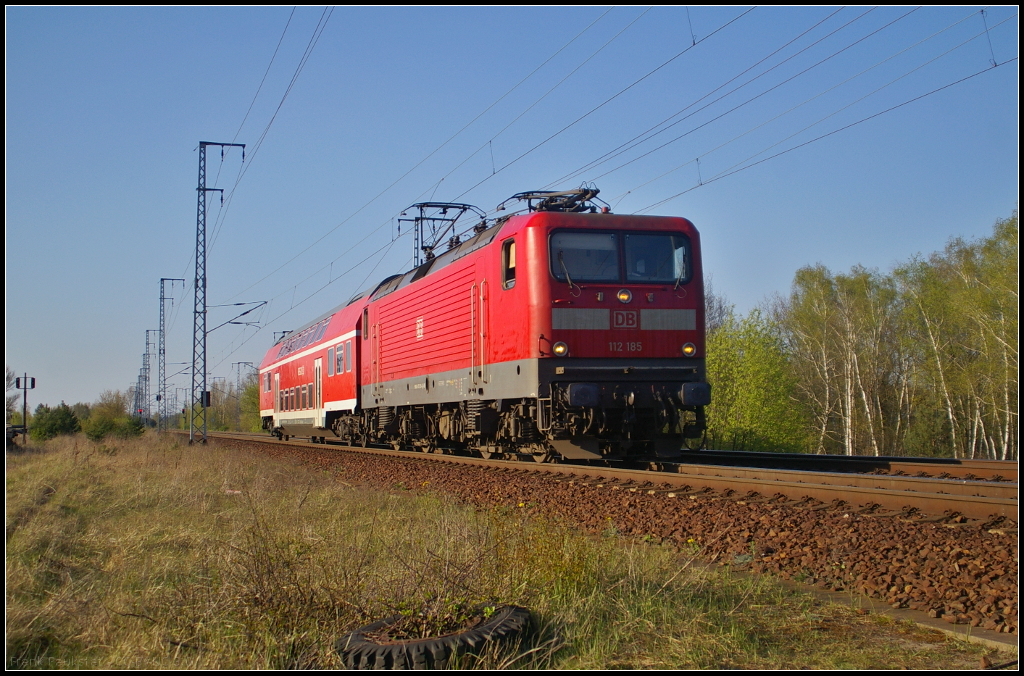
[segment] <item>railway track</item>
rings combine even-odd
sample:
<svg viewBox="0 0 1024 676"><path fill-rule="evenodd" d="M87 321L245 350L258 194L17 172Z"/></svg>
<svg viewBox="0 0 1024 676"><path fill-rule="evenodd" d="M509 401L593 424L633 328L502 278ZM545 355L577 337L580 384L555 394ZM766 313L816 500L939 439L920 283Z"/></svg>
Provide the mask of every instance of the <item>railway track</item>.
<svg viewBox="0 0 1024 676"><path fill-rule="evenodd" d="M901 481L928 481L927 485L968 486L979 491L1010 488L1007 483L911 477L802 472L803 481L773 480L770 470L704 466L706 474L642 470L525 463L273 440L263 435L217 435L211 435L211 443L318 466L343 481L382 490L427 489L479 506L522 511L533 516L559 520L596 534L611 532L692 550L706 560L832 590L864 595L896 608L909 608L952 623L973 625L978 633L1005 642L1018 632L1018 560L1016 498L994 498L984 494L965 504L962 496L944 494L946 511L929 515L918 507L921 491ZM835 481L854 479L893 482L886 491L900 507L881 505L877 488L811 482L818 474ZM985 506L986 516L977 518L948 513L969 504ZM825 502L808 494L816 487L835 497ZM750 479L725 475L740 469L759 475ZM764 490L747 491L745 482L759 481Z"/></svg>
<svg viewBox="0 0 1024 676"><path fill-rule="evenodd" d="M864 473L899 476L906 475L927 478L977 480L1017 483L1018 479L1018 461L953 459L949 458L922 458L820 455L737 451L700 451L696 452L685 452L679 462L688 463L786 469L805 469L813 471Z"/></svg>
<svg viewBox="0 0 1024 676"><path fill-rule="evenodd" d="M687 454L684 458L705 462L660 462L627 467L563 464L535 465L513 461L411 452L391 449L289 441L277 441L260 434L214 433L211 437L315 447L474 466L540 472L550 476L561 475L572 481L605 483L634 491L640 490L660 492L686 498L799 504L809 509L838 509L950 524L1016 523L1018 510L1018 484L1005 478L1016 475L1015 463L998 462L986 469L983 461L947 461L943 459L851 458L802 455L793 459L779 458L782 454L752 453L751 462L741 464L746 452L703 452ZM910 470L922 466L930 467L936 476L911 475ZM952 469L975 478L958 478L946 469ZM889 473L876 473L883 466Z"/></svg>

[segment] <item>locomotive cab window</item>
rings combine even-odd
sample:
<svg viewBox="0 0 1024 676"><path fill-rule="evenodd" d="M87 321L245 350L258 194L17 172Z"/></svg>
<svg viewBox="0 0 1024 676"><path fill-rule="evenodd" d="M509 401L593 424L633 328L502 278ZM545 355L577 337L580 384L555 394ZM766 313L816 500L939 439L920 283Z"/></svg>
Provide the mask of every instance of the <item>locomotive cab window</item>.
<svg viewBox="0 0 1024 676"><path fill-rule="evenodd" d="M553 233L550 238L550 269L553 276L562 281L587 281L592 282L609 281L614 282L620 280L619 265L619 246L617 233L594 232L562 231Z"/></svg>
<svg viewBox="0 0 1024 676"><path fill-rule="evenodd" d="M625 234L624 241L626 272L626 281L644 283L684 283L690 280L689 243L685 236L677 234L631 234Z"/></svg>
<svg viewBox="0 0 1024 676"><path fill-rule="evenodd" d="M515 286L516 278L516 248L514 239L510 239L503 244L502 251L502 280L504 289L509 289Z"/></svg>

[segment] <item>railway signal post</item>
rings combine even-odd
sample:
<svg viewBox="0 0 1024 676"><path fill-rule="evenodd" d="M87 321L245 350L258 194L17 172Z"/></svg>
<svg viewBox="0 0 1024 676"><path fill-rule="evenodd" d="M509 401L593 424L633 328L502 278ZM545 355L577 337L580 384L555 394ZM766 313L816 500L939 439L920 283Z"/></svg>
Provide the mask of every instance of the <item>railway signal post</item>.
<svg viewBox="0 0 1024 676"><path fill-rule="evenodd" d="M35 377L28 377L26 372L22 377L16 378L16 389L22 389L23 408L22 427L23 443L27 442L28 425L27 422L27 391L31 389L35 389Z"/></svg>

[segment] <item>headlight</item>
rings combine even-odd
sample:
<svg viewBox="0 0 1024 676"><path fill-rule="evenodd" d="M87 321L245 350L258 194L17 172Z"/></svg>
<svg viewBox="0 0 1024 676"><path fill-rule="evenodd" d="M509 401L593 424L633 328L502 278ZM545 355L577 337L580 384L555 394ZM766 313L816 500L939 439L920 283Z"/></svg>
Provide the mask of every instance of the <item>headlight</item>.
<svg viewBox="0 0 1024 676"><path fill-rule="evenodd" d="M552 349L555 355L560 357L568 355L569 351L567 344L563 342L559 341L554 344Z"/></svg>
<svg viewBox="0 0 1024 676"><path fill-rule="evenodd" d="M694 356L696 352L696 348L694 344L687 342L682 347L682 352L685 356L690 357Z"/></svg>
<svg viewBox="0 0 1024 676"><path fill-rule="evenodd" d="M623 303L629 303L632 299L632 293L627 289L623 289L617 292L617 296L618 300Z"/></svg>

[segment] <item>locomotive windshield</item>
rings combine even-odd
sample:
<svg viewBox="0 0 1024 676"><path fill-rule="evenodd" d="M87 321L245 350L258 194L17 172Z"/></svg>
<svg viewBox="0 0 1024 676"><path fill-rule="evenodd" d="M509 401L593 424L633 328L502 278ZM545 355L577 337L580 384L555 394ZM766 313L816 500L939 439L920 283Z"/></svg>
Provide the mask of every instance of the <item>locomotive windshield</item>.
<svg viewBox="0 0 1024 676"><path fill-rule="evenodd" d="M689 275L688 267L687 242L683 236L668 234L625 234L626 282L670 283L687 279Z"/></svg>
<svg viewBox="0 0 1024 676"><path fill-rule="evenodd" d="M618 281L620 277L618 235L614 233L557 232L551 235L550 243L551 259L551 269L556 278L566 281L566 275L576 281Z"/></svg>
<svg viewBox="0 0 1024 676"><path fill-rule="evenodd" d="M567 280L593 282L680 283L689 281L690 274L689 241L684 235L667 233L596 233L562 231L553 233L550 238L550 270L554 277L563 281Z"/></svg>

